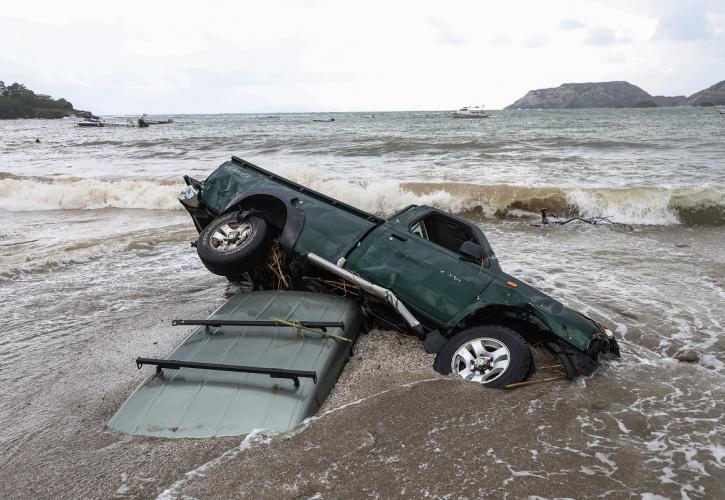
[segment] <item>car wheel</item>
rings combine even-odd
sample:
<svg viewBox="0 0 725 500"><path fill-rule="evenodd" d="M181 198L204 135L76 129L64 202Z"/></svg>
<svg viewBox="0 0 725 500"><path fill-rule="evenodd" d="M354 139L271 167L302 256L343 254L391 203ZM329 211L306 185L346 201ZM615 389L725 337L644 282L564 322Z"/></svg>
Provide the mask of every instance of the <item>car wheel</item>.
<svg viewBox="0 0 725 500"><path fill-rule="evenodd" d="M443 374L453 373L464 379L492 388L502 388L507 385L525 380L529 374L533 363L531 351L527 342L516 332L506 327L490 325L470 328L460 332L448 340L436 357L435 364L436 370Z"/></svg>
<svg viewBox="0 0 725 500"><path fill-rule="evenodd" d="M270 248L274 234L271 225L262 217L258 215L249 215L241 221L237 212L222 215L213 220L201 233L197 242L197 252L204 266L212 273L234 279L251 270L256 266L263 262Z"/></svg>

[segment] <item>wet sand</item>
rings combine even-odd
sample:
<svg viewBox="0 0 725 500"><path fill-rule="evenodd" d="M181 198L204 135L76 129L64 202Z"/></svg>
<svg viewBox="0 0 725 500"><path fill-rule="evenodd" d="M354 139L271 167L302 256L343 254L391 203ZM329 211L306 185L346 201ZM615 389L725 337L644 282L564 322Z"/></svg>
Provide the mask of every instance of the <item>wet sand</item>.
<svg viewBox="0 0 725 500"><path fill-rule="evenodd" d="M0 277L0 309L8 322L0 346L0 498L153 498L168 490L166 497L225 498L242 495L257 498L307 498L318 493L324 498L457 496L480 497L640 497L649 493L672 498L717 498L725 486L725 387L722 376L722 254L718 229L639 229L635 234L586 227L544 232L511 221L486 226L510 272L616 328L623 352L623 360L606 363L594 377L573 383L555 382L509 391L488 390L435 374L420 342L391 332L363 335L319 419L286 436L197 440L166 440L131 437L104 430L106 423L148 371L135 369L136 356L164 357L190 330L169 325L173 318L205 317L225 300L226 280L208 274L189 245L194 230L171 226L161 235L148 229L116 243L139 214L115 211L75 216L114 229L98 250L95 240L68 252L47 244L38 250L57 252ZM43 228L64 218L52 212L18 220ZM684 364L671 358L682 347L702 353L700 363ZM17 245L13 263L36 255ZM163 214L147 223L158 225Z"/></svg>
<svg viewBox="0 0 725 500"><path fill-rule="evenodd" d="M673 433L689 418L701 419L700 432L712 432L721 418L723 391L708 391L709 408L702 407L701 394L684 395L691 401L673 405L671 414L646 415L637 410L671 395L636 384L652 366L630 367L626 376L618 375L616 363L586 381L548 383L510 391L486 390L476 385L437 375L431 368L432 359L416 340L390 332L374 331L361 337L337 386L317 418L289 434L272 437L167 440L132 437L105 430L104 425L147 372L136 370L131 360L140 353L163 357L188 332L168 326L172 317L207 315L217 304L190 302L165 308L162 314L147 313L117 326L113 335L96 335L77 355L77 362L61 367L20 411L29 432L4 444L0 498L130 498L171 497L224 498L239 496L258 498L444 497L448 495L469 497L582 496L607 495L616 498L655 493L675 498L686 493L692 497L715 498L723 483L722 469L704 461L692 465L698 454L669 457L675 469L690 470L697 483L691 487L677 480L663 481L657 450L661 433ZM675 363L687 383L694 388L705 370L699 367Z"/></svg>
<svg viewBox="0 0 725 500"><path fill-rule="evenodd" d="M240 439L184 441L137 438L105 430L105 424L144 377L146 370L137 370L132 360L141 352L164 357L187 333L170 326L171 318L189 313L189 304L180 304L176 309L165 307L163 314L147 313L137 317L131 322L122 322L111 332L100 330L74 355L61 354L68 362L55 369L37 386L24 405L19 405L12 394L4 394L5 408L15 406L14 415L3 415L4 422L12 419L15 426L12 439L3 441L0 489L0 498L107 498L119 495L137 497L151 497L159 493L163 482L175 480L182 471L211 459L238 443ZM198 314L209 314L211 307L199 304Z"/></svg>

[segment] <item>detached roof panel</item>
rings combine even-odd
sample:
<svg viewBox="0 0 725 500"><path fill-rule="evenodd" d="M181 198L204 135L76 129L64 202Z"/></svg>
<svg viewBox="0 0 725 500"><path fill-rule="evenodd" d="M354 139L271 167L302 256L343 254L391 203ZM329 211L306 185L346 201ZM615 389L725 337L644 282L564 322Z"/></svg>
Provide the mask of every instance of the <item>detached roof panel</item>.
<svg viewBox="0 0 725 500"><path fill-rule="evenodd" d="M353 344L305 331L302 336L293 328L285 326L265 327L233 326L209 327L199 326L169 355L167 359L220 364L315 371L318 379L316 384L310 378L300 378L298 388L291 379L273 378L266 374L240 373L191 368L163 369L163 377L152 372L127 400L107 425L110 429L126 433L159 437L205 437L243 435L260 428L268 428L283 432L291 429L316 412L329 393L350 353ZM361 327L360 310L353 300L308 292L278 291L261 291L234 296L208 318L218 320L260 320L281 319L292 321L344 322L344 328L327 328L329 333L355 340Z"/></svg>

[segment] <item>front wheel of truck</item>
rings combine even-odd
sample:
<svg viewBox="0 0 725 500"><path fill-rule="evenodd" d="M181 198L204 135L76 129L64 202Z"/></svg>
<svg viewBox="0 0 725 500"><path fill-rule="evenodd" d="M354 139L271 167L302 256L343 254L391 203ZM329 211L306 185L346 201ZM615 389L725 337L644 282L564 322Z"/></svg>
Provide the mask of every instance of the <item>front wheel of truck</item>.
<svg viewBox="0 0 725 500"><path fill-rule="evenodd" d="M236 212L220 215L210 223L201 233L197 242L197 253L204 266L212 273L234 279L263 262L270 248L274 234L272 227L264 218L259 215L253 214L242 217Z"/></svg>
<svg viewBox="0 0 725 500"><path fill-rule="evenodd" d="M525 380L529 374L533 363L531 351L527 342L515 331L505 327L493 325L488 325L470 328L462 331L450 338L436 356L435 369L444 375L452 373L464 379L492 388L503 388L507 385Z"/></svg>

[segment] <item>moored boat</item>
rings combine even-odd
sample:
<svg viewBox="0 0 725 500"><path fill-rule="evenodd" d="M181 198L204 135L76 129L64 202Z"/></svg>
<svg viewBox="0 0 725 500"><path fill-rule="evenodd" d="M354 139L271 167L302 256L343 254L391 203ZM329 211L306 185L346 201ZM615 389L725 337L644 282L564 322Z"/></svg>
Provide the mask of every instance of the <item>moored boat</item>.
<svg viewBox="0 0 725 500"><path fill-rule="evenodd" d="M169 124L174 123L174 119L160 120L151 120L148 115L144 113L141 118L139 118L137 123L139 127L146 127L150 125Z"/></svg>
<svg viewBox="0 0 725 500"><path fill-rule="evenodd" d="M467 106L455 111L451 112L451 115L455 118L487 118L491 115L483 109L483 106Z"/></svg>

